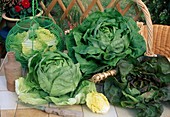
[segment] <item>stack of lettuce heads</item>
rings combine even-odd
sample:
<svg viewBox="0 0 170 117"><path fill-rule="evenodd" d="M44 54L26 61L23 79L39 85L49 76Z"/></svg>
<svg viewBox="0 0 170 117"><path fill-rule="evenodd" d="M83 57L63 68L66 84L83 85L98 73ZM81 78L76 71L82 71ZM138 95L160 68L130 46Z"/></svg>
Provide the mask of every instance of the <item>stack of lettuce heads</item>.
<svg viewBox="0 0 170 117"><path fill-rule="evenodd" d="M16 59L21 62L23 67L28 67L28 72L25 78L21 76L16 82L16 91L18 95L19 100L25 103L28 103L34 105L45 104L50 102L59 105L67 105L80 104L84 104L87 93L91 92L96 90L95 84L87 80L82 80L82 74L80 70L80 64L74 64L72 60L67 54L63 53L64 48L64 37L63 32L59 26L54 24L51 20L44 18L40 18L36 18L32 20L28 19L29 20L24 20L20 22L11 30L9 34L6 42L7 42L6 46L8 51L14 51L16 54ZM25 25L22 27L23 23ZM27 25L27 28L24 26Z"/></svg>

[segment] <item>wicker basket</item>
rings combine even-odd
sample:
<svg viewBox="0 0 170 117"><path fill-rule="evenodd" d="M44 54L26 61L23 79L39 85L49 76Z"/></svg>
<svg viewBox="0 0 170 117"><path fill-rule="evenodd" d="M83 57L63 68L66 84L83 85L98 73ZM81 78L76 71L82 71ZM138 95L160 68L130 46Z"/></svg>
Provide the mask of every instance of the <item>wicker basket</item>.
<svg viewBox="0 0 170 117"><path fill-rule="evenodd" d="M153 26L153 42L152 49L155 54L160 54L166 56L168 58L170 58L170 26L165 25L161 25L155 24ZM145 37L143 38L148 39L147 35L148 35L147 27L145 26L141 28L141 34Z"/></svg>

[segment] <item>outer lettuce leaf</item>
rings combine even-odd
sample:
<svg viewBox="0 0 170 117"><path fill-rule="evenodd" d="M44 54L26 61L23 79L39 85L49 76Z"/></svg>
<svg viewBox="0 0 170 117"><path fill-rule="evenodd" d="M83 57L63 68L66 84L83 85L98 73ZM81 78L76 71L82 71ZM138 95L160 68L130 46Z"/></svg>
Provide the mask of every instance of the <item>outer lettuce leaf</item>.
<svg viewBox="0 0 170 117"><path fill-rule="evenodd" d="M85 80L81 82L77 88L79 88L73 92L69 95L65 95L58 97L48 97L51 101L57 105L66 105L81 104L85 104L86 95L91 92L96 92L96 88L94 83L87 80Z"/></svg>
<svg viewBox="0 0 170 117"><path fill-rule="evenodd" d="M29 92L32 88L28 85L27 84L27 83L23 77L18 78L15 82L15 88L17 95L20 95L21 93L25 93Z"/></svg>
<svg viewBox="0 0 170 117"><path fill-rule="evenodd" d="M36 90L28 84L27 83L26 79L22 77L21 77L15 81L15 89L19 99L20 100L25 103L28 103L34 105L46 104L48 103L47 100L43 99L41 95L40 96L40 91L38 90Z"/></svg>
<svg viewBox="0 0 170 117"><path fill-rule="evenodd" d="M42 98L38 92L33 92L35 93L32 92L30 93L21 93L18 97L22 102L27 103L33 105L38 105L47 104L48 102L48 101Z"/></svg>
<svg viewBox="0 0 170 117"><path fill-rule="evenodd" d="M50 96L41 90L36 90L38 89L33 88L27 84L27 81L23 78L22 77L17 80L16 79L17 84L16 89L18 96L18 97L22 102L34 105L48 104L47 103L51 102L57 105L68 105L81 104L85 104L86 95L91 92L96 92L96 90L95 83L91 82L87 80L82 81L77 88L79 89L75 90L69 94L65 94L60 96Z"/></svg>
<svg viewBox="0 0 170 117"><path fill-rule="evenodd" d="M96 88L95 83L91 82L87 80L83 80L85 81L80 82L79 86L75 91L73 97L78 97L79 101L77 101L78 103L76 104L84 104L85 103L86 95L90 92L96 92Z"/></svg>

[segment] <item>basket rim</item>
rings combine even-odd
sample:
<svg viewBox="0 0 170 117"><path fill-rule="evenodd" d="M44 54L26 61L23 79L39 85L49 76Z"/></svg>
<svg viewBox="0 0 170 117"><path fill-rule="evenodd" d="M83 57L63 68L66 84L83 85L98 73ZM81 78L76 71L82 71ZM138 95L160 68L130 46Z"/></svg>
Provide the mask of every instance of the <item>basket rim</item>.
<svg viewBox="0 0 170 117"><path fill-rule="evenodd" d="M9 21L14 22L16 22L22 19L17 18L13 18L7 17L5 12L3 13L2 14L2 18ZM41 16L44 12L43 10L39 10L41 11L36 15L37 17ZM31 18L35 17L33 16L29 17Z"/></svg>

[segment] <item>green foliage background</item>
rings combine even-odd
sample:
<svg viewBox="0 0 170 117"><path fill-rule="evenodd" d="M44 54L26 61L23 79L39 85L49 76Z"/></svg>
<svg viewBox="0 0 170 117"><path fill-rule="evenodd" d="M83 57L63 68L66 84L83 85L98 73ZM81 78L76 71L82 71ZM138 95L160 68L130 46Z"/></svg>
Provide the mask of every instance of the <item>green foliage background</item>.
<svg viewBox="0 0 170 117"><path fill-rule="evenodd" d="M143 0L143 1L146 5L148 8L151 15L152 20L154 24L163 24L170 25L170 0Z"/></svg>
<svg viewBox="0 0 170 117"><path fill-rule="evenodd" d="M170 0L142 0L146 5L150 12L153 24L157 24L170 25ZM63 29L67 29L69 28L67 22L68 21L61 21L57 18L60 17L63 12L59 5L57 3L51 13L52 15L58 23L61 28ZM72 22L74 25L74 23L79 21L79 18L81 14L80 8L79 8L76 4L70 12L70 16L68 20ZM133 1L131 0L120 0L121 2L121 7L125 6L129 1ZM111 0L101 0L101 2L103 6L107 6L108 4ZM87 7L87 5L93 0L82 0L84 6ZM65 0L67 1L63 1L65 6L67 7L71 1L72 0ZM129 12L130 17L132 15L134 10L132 7ZM93 10L94 12L96 9L96 7L94 7ZM51 1L47 0L47 4ZM140 19L143 21L144 21L144 18Z"/></svg>

